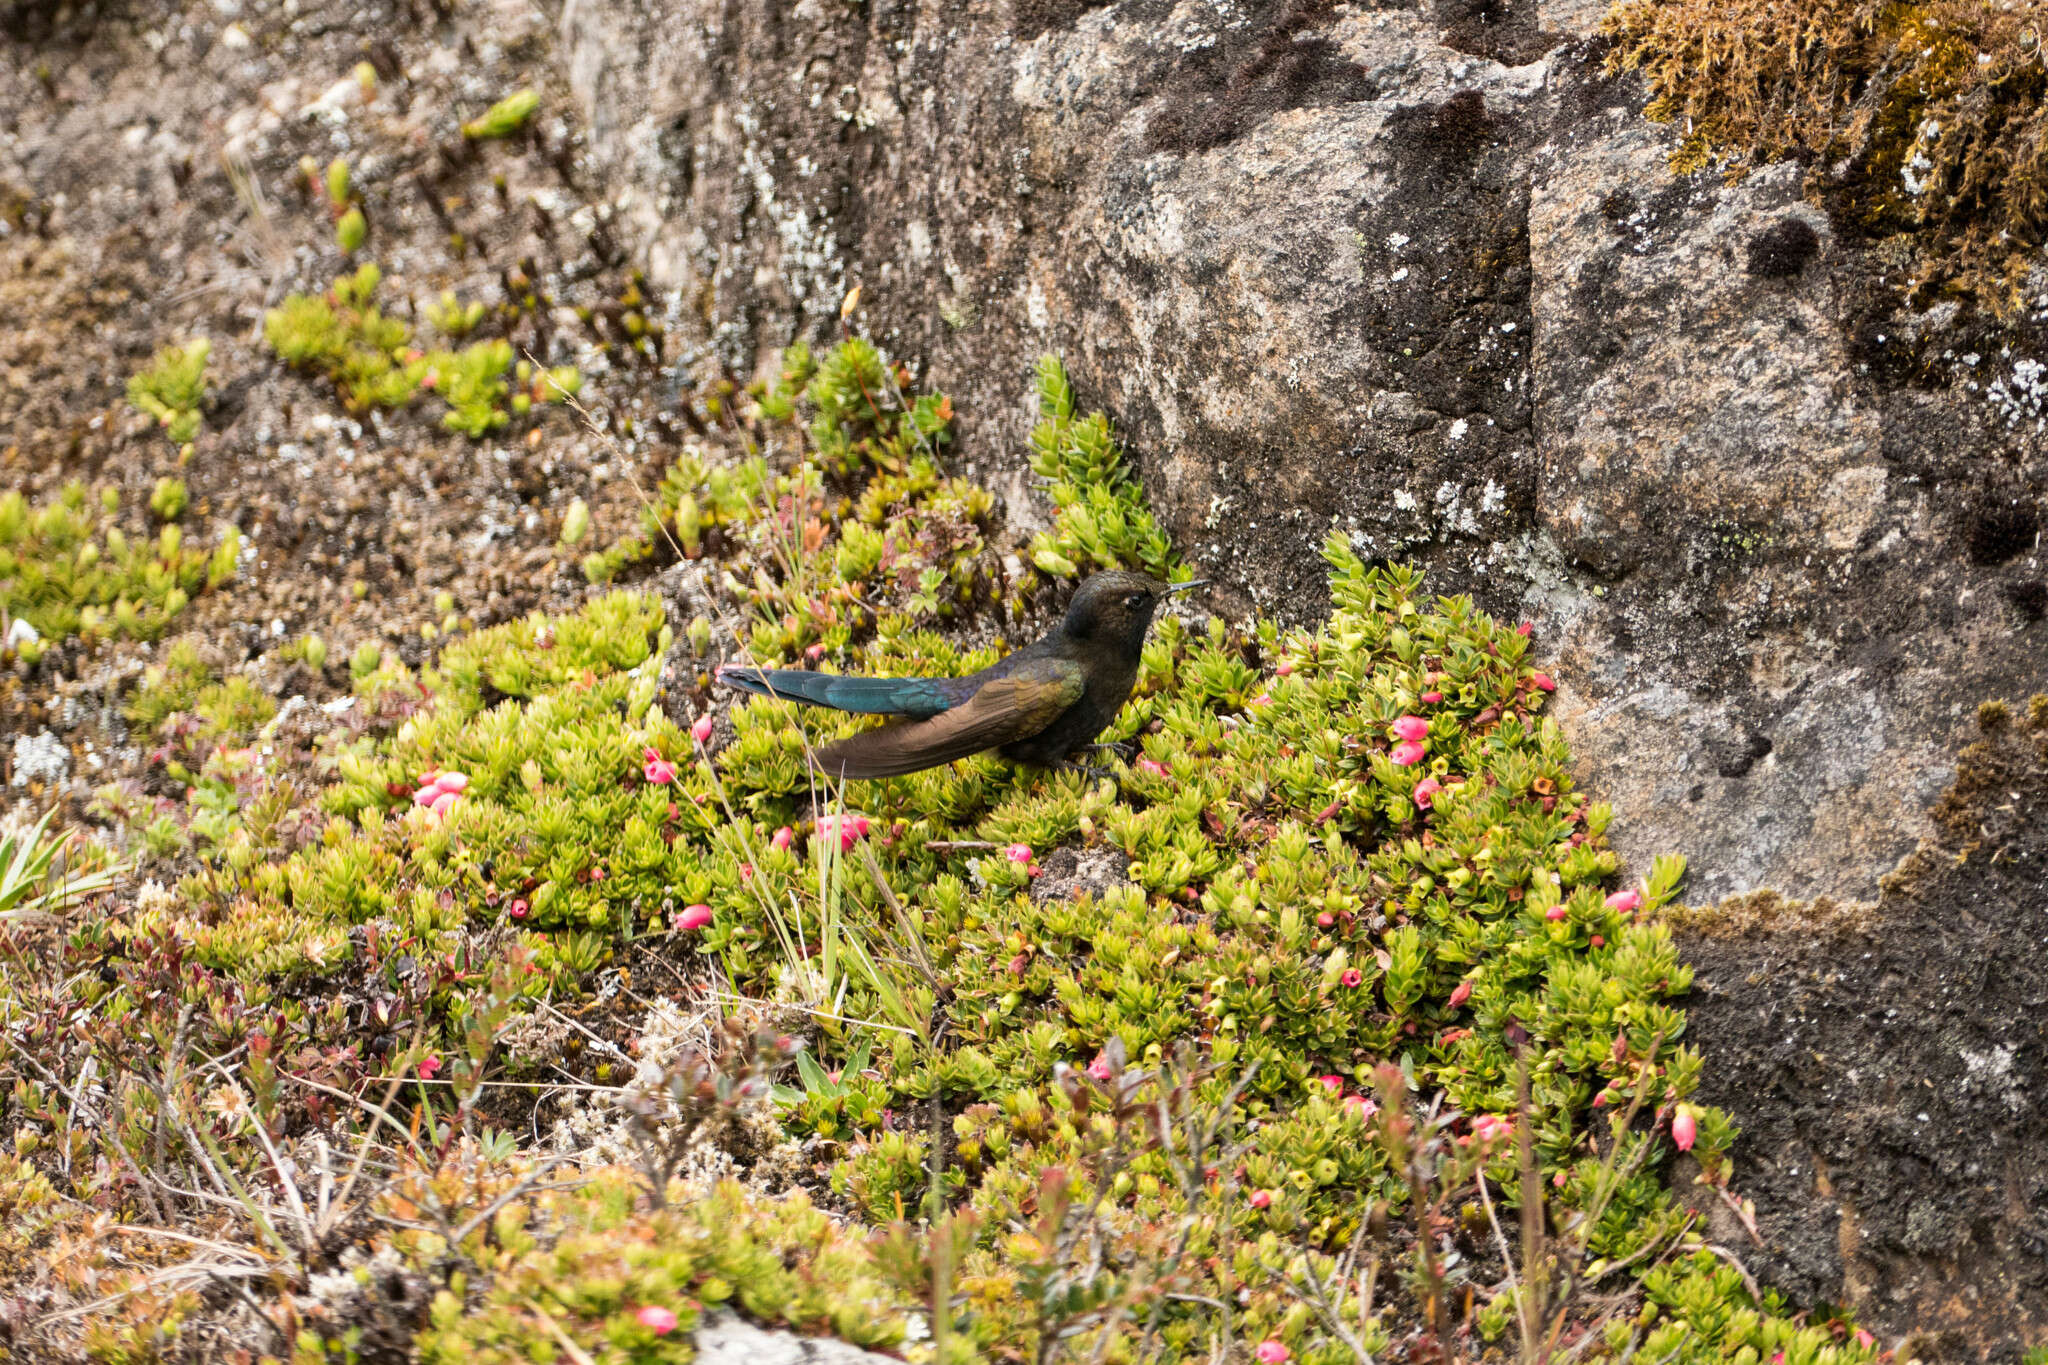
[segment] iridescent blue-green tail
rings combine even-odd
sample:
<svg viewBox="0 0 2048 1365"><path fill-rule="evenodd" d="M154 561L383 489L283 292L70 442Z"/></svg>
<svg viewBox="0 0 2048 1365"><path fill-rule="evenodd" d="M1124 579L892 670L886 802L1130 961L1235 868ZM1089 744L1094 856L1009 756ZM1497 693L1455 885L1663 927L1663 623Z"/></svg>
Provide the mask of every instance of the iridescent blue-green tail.
<svg viewBox="0 0 2048 1365"><path fill-rule="evenodd" d="M853 677L800 670L762 669L746 666L725 666L718 671L719 680L752 695L778 697L852 713L929 717L948 711L962 699L959 678L883 678Z"/></svg>

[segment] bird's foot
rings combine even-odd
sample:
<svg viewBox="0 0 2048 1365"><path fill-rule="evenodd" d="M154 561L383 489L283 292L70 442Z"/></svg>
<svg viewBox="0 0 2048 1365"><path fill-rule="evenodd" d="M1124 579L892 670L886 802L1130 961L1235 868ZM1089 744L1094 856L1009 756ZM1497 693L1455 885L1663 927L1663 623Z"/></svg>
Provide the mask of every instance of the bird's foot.
<svg viewBox="0 0 2048 1365"><path fill-rule="evenodd" d="M1130 741L1094 742L1087 747L1091 749L1109 751L1119 758L1128 762L1137 751L1136 744Z"/></svg>
<svg viewBox="0 0 2048 1365"><path fill-rule="evenodd" d="M1094 765L1069 761L1058 764L1054 769L1054 773L1075 772L1087 778L1099 780L1112 778L1116 775L1110 770Z"/></svg>

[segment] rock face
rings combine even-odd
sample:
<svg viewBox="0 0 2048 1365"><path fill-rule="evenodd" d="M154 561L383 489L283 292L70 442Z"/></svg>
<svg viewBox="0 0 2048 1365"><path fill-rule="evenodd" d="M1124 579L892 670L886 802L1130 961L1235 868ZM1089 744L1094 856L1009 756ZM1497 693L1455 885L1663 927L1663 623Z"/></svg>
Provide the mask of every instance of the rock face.
<svg viewBox="0 0 2048 1365"><path fill-rule="evenodd" d="M1757 1202L1761 1247L1733 1228L1717 1241L1741 1247L1752 1271L1800 1300L1846 1303L1889 1340L1910 1329L1924 1336L1898 1358L2012 1361L2048 1333L2048 1150L2037 1138L2048 1117L2048 956L2041 947L2048 916L2048 699L2028 722L2008 718L1963 753L1957 784L1935 808L1938 842L1901 863L1874 906L1795 905L1765 894L1715 911L1685 943L1697 973L1687 1037L1709 1060L1702 1097L1727 1109L1744 1130L1736 1149L1741 1188ZM1711 1059L1744 1058L1739 1070Z"/></svg>
<svg viewBox="0 0 2048 1365"><path fill-rule="evenodd" d="M866 1351L835 1339L801 1336L791 1332L761 1328L731 1312L719 1311L708 1314L694 1335L698 1359L709 1365L896 1365L896 1357Z"/></svg>
<svg viewBox="0 0 2048 1365"><path fill-rule="evenodd" d="M1989 333L1949 305L1914 313L1889 248L1853 240L1800 197L1797 167L1769 167L1736 184L1668 171L1669 131L1641 120L1638 91L1600 75L1596 6L1467 3L1397 6L1049 0L772 5L755 0L569 0L558 45L629 241L720 363L746 378L792 337L833 336L843 294L861 285L860 324L955 395L967 420L962 455L1023 510L1029 364L1043 350L1062 352L1085 400L1108 409L1183 549L1224 588L1216 601L1310 617L1324 598L1316 548L1334 525L1368 553L1424 563L1435 587L1532 620L1561 677L1557 708L1596 791L1621 805L1624 853L1687 852L1698 897L1770 886L1794 895L1861 896L1922 835L1968 709L2048 672L2037 502L2044 480L2034 323Z"/></svg>

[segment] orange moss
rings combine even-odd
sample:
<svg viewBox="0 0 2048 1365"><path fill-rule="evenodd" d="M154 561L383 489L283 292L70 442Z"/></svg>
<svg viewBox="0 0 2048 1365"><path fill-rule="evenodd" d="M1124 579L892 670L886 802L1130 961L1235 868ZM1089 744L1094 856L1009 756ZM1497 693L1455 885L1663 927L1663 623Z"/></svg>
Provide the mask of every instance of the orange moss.
<svg viewBox="0 0 2048 1365"><path fill-rule="evenodd" d="M1641 72L1653 95L1645 114L1660 121L1684 122L1687 136L1673 157L1674 169L1688 172L1720 159L1734 175L1755 163L1795 156L1815 165L1813 188L1846 220L1876 238L1904 232L1919 235L1918 284L1957 287L2003 309L2018 303L2025 256L2048 236L2048 73L2042 59L2043 6L2030 0L1917 0L1622 0L1602 25L1615 42L1608 69Z"/></svg>

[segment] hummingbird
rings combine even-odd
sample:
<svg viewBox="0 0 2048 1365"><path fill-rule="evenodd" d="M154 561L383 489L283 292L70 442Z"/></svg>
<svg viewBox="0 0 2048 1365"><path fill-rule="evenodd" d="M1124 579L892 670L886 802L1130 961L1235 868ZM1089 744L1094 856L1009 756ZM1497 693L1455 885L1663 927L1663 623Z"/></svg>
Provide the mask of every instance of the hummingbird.
<svg viewBox="0 0 2048 1365"><path fill-rule="evenodd" d="M816 755L820 770L834 778L875 779L908 774L994 748L1014 762L1044 767L1060 766L1091 745L1119 712L1134 686L1146 634L1158 608L1171 595L1204 585L1205 580L1170 585L1140 573L1113 571L1093 575L1078 587L1060 623L1046 636L977 673L961 678L861 678L804 671L728 666L718 669L719 681L753 695L778 697L852 713L901 717L899 723L866 730L822 747Z"/></svg>

